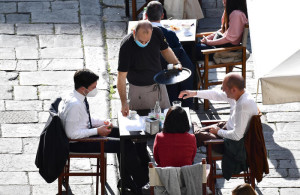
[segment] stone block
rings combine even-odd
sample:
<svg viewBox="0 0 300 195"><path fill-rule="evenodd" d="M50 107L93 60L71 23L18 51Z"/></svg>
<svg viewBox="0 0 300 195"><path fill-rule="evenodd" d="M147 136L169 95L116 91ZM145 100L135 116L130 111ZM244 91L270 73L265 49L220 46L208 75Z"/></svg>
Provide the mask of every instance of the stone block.
<svg viewBox="0 0 300 195"><path fill-rule="evenodd" d="M101 20L100 16L94 15L85 15L81 16L81 24L83 36L83 40L84 46L101 46L103 45L102 28Z"/></svg>
<svg viewBox="0 0 300 195"><path fill-rule="evenodd" d="M126 22L107 22L103 25L105 25L105 32L106 38L123 38L127 33L126 28L127 30L127 26Z"/></svg>
<svg viewBox="0 0 300 195"><path fill-rule="evenodd" d="M299 188L283 188L279 189L280 193L280 195L290 195L294 194L296 194L294 195L299 194Z"/></svg>
<svg viewBox="0 0 300 195"><path fill-rule="evenodd" d="M50 12L50 2L18 2L18 11L21 12Z"/></svg>
<svg viewBox="0 0 300 195"><path fill-rule="evenodd" d="M0 35L0 45L4 45L9 48L24 47L38 48L38 43L36 37L32 36L27 36L9 35Z"/></svg>
<svg viewBox="0 0 300 195"><path fill-rule="evenodd" d="M31 100L38 99L37 94L37 88L33 86L14 86L14 94L15 100Z"/></svg>
<svg viewBox="0 0 300 195"><path fill-rule="evenodd" d="M28 181L27 176L25 172L0 172L0 183L3 185L24 185L28 184Z"/></svg>
<svg viewBox="0 0 300 195"><path fill-rule="evenodd" d="M125 4L123 0L103 0L103 4L107 6L114 7L125 7Z"/></svg>
<svg viewBox="0 0 300 195"><path fill-rule="evenodd" d="M34 100L36 101L23 101L25 100L20 101L10 100L6 100L6 110L16 111L17 110L32 110L41 111L42 109L42 101Z"/></svg>
<svg viewBox="0 0 300 195"><path fill-rule="evenodd" d="M23 155L2 154L0 160L0 171L5 172L9 171L8 172L12 171L16 172L33 171L37 171L36 165L35 167L34 164L35 154L21 154Z"/></svg>
<svg viewBox="0 0 300 195"><path fill-rule="evenodd" d="M16 61L14 60L0 60L0 70L6 70L10 71L12 70L16 70Z"/></svg>
<svg viewBox="0 0 300 195"><path fill-rule="evenodd" d="M30 14L7 14L6 17L6 22L9 24L24 23L30 23Z"/></svg>
<svg viewBox="0 0 300 195"><path fill-rule="evenodd" d="M291 160L296 159L300 159L300 151L294 150L290 150L286 149L284 150L272 150L268 151L268 155L269 159L274 160L272 159L282 160L293 159Z"/></svg>
<svg viewBox="0 0 300 195"><path fill-rule="evenodd" d="M39 71L37 72L21 72L20 75L20 84L23 85L73 85L73 79L74 71L59 71L55 72L49 71Z"/></svg>
<svg viewBox="0 0 300 195"><path fill-rule="evenodd" d="M0 23L5 23L5 18L4 14L0 14Z"/></svg>
<svg viewBox="0 0 300 195"><path fill-rule="evenodd" d="M21 71L36 71L37 69L37 61L35 60L18 60L17 62L17 66L16 70Z"/></svg>
<svg viewBox="0 0 300 195"><path fill-rule="evenodd" d="M0 138L0 153L4 154L5 153L10 153L15 154L22 153L22 139L20 138ZM1 181L1 179L0 179L0 183L4 184ZM1 172L0 174L1 176Z"/></svg>
<svg viewBox="0 0 300 195"><path fill-rule="evenodd" d="M39 112L38 115L40 124L41 123L46 123L50 115L49 116L49 112Z"/></svg>
<svg viewBox="0 0 300 195"><path fill-rule="evenodd" d="M8 111L4 112L0 112L0 123L25 123L38 122L37 116L37 112L35 111ZM4 138L4 133L2 129L2 135Z"/></svg>
<svg viewBox="0 0 300 195"><path fill-rule="evenodd" d="M103 21L108 21L112 22L121 21L126 21L125 16L126 18L125 13L123 8L118 8L106 7L108 8L104 8L103 15Z"/></svg>
<svg viewBox="0 0 300 195"><path fill-rule="evenodd" d="M41 54L41 58L46 58L63 59L74 58L78 59L79 58L83 58L83 53L82 48L70 48L66 47L62 48L62 47L60 48L48 48L42 49L40 50Z"/></svg>
<svg viewBox="0 0 300 195"><path fill-rule="evenodd" d="M118 113L121 109L121 101L118 99L114 99L110 101L111 107L112 108L111 111L111 116L112 118L116 118L118 117Z"/></svg>
<svg viewBox="0 0 300 195"><path fill-rule="evenodd" d="M220 9L224 10L224 7L223 0L218 0L216 1L217 5L217 8L222 8Z"/></svg>
<svg viewBox="0 0 300 195"><path fill-rule="evenodd" d="M58 192L57 185L57 181L54 181L53 183L45 185L46 184L39 185L41 184L37 185L33 185L32 188L32 193L30 194L34 195L49 194L49 195L52 194L57 194ZM30 180L32 178L29 178L29 182ZM73 193L73 190L71 187L72 191ZM64 191L64 186L63 189Z"/></svg>
<svg viewBox="0 0 300 195"><path fill-rule="evenodd" d="M300 112L276 112L274 113L268 113L266 114L267 118L267 121L270 122L299 122L300 120Z"/></svg>
<svg viewBox="0 0 300 195"><path fill-rule="evenodd" d="M16 194L29 195L31 194L31 190L29 185L0 185L0 189L1 195L9 195Z"/></svg>
<svg viewBox="0 0 300 195"><path fill-rule="evenodd" d="M43 103L43 110L45 111L49 111L49 107L50 109L52 102L53 104L53 100L44 100Z"/></svg>
<svg viewBox="0 0 300 195"><path fill-rule="evenodd" d="M55 34L80 34L80 25L78 24L55 24Z"/></svg>
<svg viewBox="0 0 300 195"><path fill-rule="evenodd" d="M36 154L38 145L39 143L39 138L25 138L21 139L23 140L23 153L26 154Z"/></svg>
<svg viewBox="0 0 300 195"><path fill-rule="evenodd" d="M294 142L288 141L282 141L278 142L266 142L266 148L269 150L284 150L288 149L291 150L295 150L300 149L300 144L299 146L300 142L298 141L292 141Z"/></svg>
<svg viewBox="0 0 300 195"><path fill-rule="evenodd" d="M6 59L15 60L16 56L15 58L15 52L13 48L0 48L0 59ZM0 69L2 70L1 67Z"/></svg>
<svg viewBox="0 0 300 195"><path fill-rule="evenodd" d="M2 137L18 137L16 138L23 137L39 137L41 132L42 132L45 125L46 124L32 124L28 123L30 124L1 124ZM35 122L37 122L36 120Z"/></svg>
<svg viewBox="0 0 300 195"><path fill-rule="evenodd" d="M78 159L72 158L71 162L70 163L70 170L73 171L90 171L91 169L91 165L89 159L86 158L82 159Z"/></svg>
<svg viewBox="0 0 300 195"><path fill-rule="evenodd" d="M300 177L300 169L296 167L295 169L288 169L289 177L290 178L294 178L299 179Z"/></svg>
<svg viewBox="0 0 300 195"><path fill-rule="evenodd" d="M54 30L53 24L16 24L16 31L18 35L40 35L49 34L53 34Z"/></svg>
<svg viewBox="0 0 300 195"><path fill-rule="evenodd" d="M0 34L14 34L14 25L12 24L0 24Z"/></svg>
<svg viewBox="0 0 300 195"><path fill-rule="evenodd" d="M0 13L13 13L17 12L17 6L15 2L1 2L0 5Z"/></svg>
<svg viewBox="0 0 300 195"><path fill-rule="evenodd" d="M101 71L107 71L106 63L104 53L104 51L102 47L85 47L85 56L86 68L87 68L93 71L97 72L98 70Z"/></svg>
<svg viewBox="0 0 300 195"><path fill-rule="evenodd" d="M118 71L117 69L118 67L118 60L108 60L108 66L110 69L110 74L117 75Z"/></svg>
<svg viewBox="0 0 300 195"><path fill-rule="evenodd" d="M288 133L286 132L290 133L292 132L299 133L300 131L300 122L290 122L288 123L276 123L276 124L278 131L280 131L284 133Z"/></svg>
<svg viewBox="0 0 300 195"><path fill-rule="evenodd" d="M85 66L83 64L83 59L51 59L47 60L39 60L38 63L38 70L53 70L51 71L58 70L76 70L81 69Z"/></svg>
<svg viewBox="0 0 300 195"><path fill-rule="evenodd" d="M259 188L264 187L269 187L271 186L279 188L299 188L300 186L300 180L288 180L285 178L267 178L269 179L265 179L257 185Z"/></svg>
<svg viewBox="0 0 300 195"><path fill-rule="evenodd" d="M0 91L1 91L0 95L0 99L12 99L12 86L2 85L0 85ZM1 72L0 74L0 78L2 78L1 76Z"/></svg>
<svg viewBox="0 0 300 195"><path fill-rule="evenodd" d="M53 101L56 98L61 96L65 93L67 93L73 90L75 88L71 85L67 86L38 86L39 95L39 99L42 100L49 100ZM48 109L50 108L46 108L44 109ZM73 85L73 82L72 83Z"/></svg>
<svg viewBox="0 0 300 195"><path fill-rule="evenodd" d="M205 17L208 18L218 18L222 17L223 11L223 9L213 8L209 9L205 9Z"/></svg>
<svg viewBox="0 0 300 195"><path fill-rule="evenodd" d="M80 3L80 11L81 15L100 15L101 13L100 5L99 1L95 0L81 0L79 1Z"/></svg>
<svg viewBox="0 0 300 195"><path fill-rule="evenodd" d="M98 94L97 96L92 98L88 98L89 104L94 106L90 106L90 112L92 116L97 118L104 119L108 119L109 117L109 105L108 92L105 90L98 90ZM101 110L98 109L101 108Z"/></svg>
<svg viewBox="0 0 300 195"><path fill-rule="evenodd" d="M0 111L1 111L5 110L4 101L5 100L0 100Z"/></svg>
<svg viewBox="0 0 300 195"><path fill-rule="evenodd" d="M120 46L122 39L108 39L106 40L107 46L108 61L109 60L118 60L119 54Z"/></svg>
<svg viewBox="0 0 300 195"><path fill-rule="evenodd" d="M60 11L44 12L41 11L37 12L32 12L31 17L32 23L79 23L78 12L73 10L58 10Z"/></svg>
<svg viewBox="0 0 300 195"><path fill-rule="evenodd" d="M269 169L269 174L266 175L267 178L276 178L280 177L284 178L288 177L288 174L287 169Z"/></svg>
<svg viewBox="0 0 300 195"><path fill-rule="evenodd" d="M78 11L78 7L79 5L78 1L53 1L55 2L51 2L51 3L52 10L56 10L54 11L61 10L73 10Z"/></svg>
<svg viewBox="0 0 300 195"><path fill-rule="evenodd" d="M36 59L40 58L38 56L38 52L37 48L23 47L14 48L16 49L16 58L19 59Z"/></svg>
<svg viewBox="0 0 300 195"><path fill-rule="evenodd" d="M39 36L40 46L42 48L49 48L64 47L68 47L77 48L75 47L81 48L81 40L80 35L41 35Z"/></svg>
<svg viewBox="0 0 300 195"><path fill-rule="evenodd" d="M288 160L279 160L279 168L283 168L294 169L300 167L300 162L295 160L296 159L290 159Z"/></svg>
<svg viewBox="0 0 300 195"><path fill-rule="evenodd" d="M262 105L264 104L259 105L259 107L261 111L261 112L265 113L274 112L295 112L300 110L300 103L298 102L296 102L294 103L277 104L273 105Z"/></svg>

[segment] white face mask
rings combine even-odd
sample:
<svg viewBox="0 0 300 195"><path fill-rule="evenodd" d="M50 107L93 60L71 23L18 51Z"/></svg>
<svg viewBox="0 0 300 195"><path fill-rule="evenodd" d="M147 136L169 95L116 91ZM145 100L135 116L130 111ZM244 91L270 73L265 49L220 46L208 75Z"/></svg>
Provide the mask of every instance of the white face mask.
<svg viewBox="0 0 300 195"><path fill-rule="evenodd" d="M89 97L95 97L96 96L98 91L97 92L97 88L94 88L93 90L89 92L86 96Z"/></svg>

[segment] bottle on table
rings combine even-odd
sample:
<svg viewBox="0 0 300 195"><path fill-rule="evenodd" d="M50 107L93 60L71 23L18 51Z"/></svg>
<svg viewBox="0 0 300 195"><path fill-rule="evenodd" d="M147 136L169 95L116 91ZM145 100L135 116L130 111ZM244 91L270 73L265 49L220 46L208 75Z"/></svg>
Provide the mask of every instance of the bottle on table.
<svg viewBox="0 0 300 195"><path fill-rule="evenodd" d="M156 103L154 107L154 114L156 119L160 120L161 110L159 103L159 101L156 101Z"/></svg>

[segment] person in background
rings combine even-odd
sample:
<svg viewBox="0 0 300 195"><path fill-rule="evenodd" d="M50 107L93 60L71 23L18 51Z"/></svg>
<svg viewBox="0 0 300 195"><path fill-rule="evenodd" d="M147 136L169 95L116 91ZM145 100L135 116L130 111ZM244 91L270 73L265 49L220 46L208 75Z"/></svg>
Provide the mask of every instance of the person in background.
<svg viewBox="0 0 300 195"><path fill-rule="evenodd" d="M201 44L197 44L197 56L198 60L203 60L204 56L201 52L202 50L215 48L216 47L227 47L239 45L241 42L245 24L249 23L248 22L248 18L246 0L223 0L224 10L221 22L221 29L202 39ZM210 54L210 60L212 57Z"/></svg>
<svg viewBox="0 0 300 195"><path fill-rule="evenodd" d="M178 106L173 106L167 111L166 118L164 124L163 131L157 134L154 142L153 151L154 158L156 162L158 167L165 167L170 166L175 167L179 167L187 165L192 165L196 154L197 149L196 140L194 135L189 133L188 132L190 128L187 114L183 108Z"/></svg>
<svg viewBox="0 0 300 195"><path fill-rule="evenodd" d="M163 7L161 3L156 1L152 1L148 3L145 18L149 20L152 24L152 25L157 27L160 28L164 35L168 43L170 48L172 49L174 53L181 63L183 67L185 67L191 70L191 74L189 78L184 81L177 84L170 85L166 85L168 93L170 102L172 102L176 100L180 100L178 98L178 94L183 90L192 90L193 88L193 83L195 68L195 66L190 59L186 53L179 40L175 32L171 30L169 30L165 28L161 25L160 21L164 18ZM187 99L182 102L182 106L187 107L192 107L192 99ZM167 67L168 63L161 57L161 61L162 67L163 69L167 69Z"/></svg>
<svg viewBox="0 0 300 195"><path fill-rule="evenodd" d="M244 184L239 185L234 189L232 191L232 195L257 195L257 194L250 184L246 183Z"/></svg>

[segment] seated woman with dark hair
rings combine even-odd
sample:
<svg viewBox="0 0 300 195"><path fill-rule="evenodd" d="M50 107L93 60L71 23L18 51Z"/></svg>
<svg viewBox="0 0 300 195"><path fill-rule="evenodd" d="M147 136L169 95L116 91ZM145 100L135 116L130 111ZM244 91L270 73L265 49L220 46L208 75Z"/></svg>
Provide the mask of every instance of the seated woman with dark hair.
<svg viewBox="0 0 300 195"><path fill-rule="evenodd" d="M179 167L187 165L192 165L196 154L197 149L196 140L194 135L188 133L189 129L190 129L188 117L184 109L178 106L172 106L167 112L163 129L163 132L157 134L154 143L153 154L158 167L165 167L170 166L175 167Z"/></svg>

